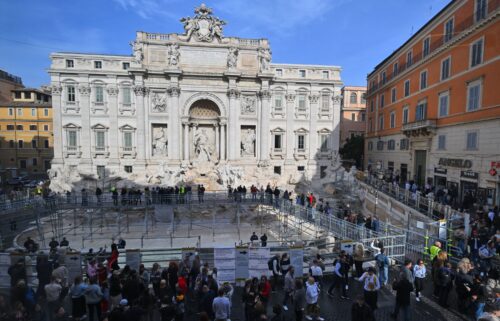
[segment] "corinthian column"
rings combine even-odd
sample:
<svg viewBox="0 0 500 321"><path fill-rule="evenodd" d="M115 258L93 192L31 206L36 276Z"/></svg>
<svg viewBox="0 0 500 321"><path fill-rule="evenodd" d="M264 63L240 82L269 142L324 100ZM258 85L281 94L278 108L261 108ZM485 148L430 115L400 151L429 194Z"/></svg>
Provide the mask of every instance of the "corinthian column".
<svg viewBox="0 0 500 321"><path fill-rule="evenodd" d="M318 94L313 94L309 96L310 104L309 116L310 120L309 131L309 145L307 146L308 152L308 157L309 161L308 163L312 165L316 162L315 154L319 150L319 146L317 144L317 135L318 137L317 128L317 121L319 109L318 104L320 97Z"/></svg>
<svg viewBox="0 0 500 321"><path fill-rule="evenodd" d="M182 123L184 126L184 131L183 148L184 146L183 160L188 161L189 161L189 141L188 143L189 137L189 125L188 121L183 121Z"/></svg>
<svg viewBox="0 0 500 321"><path fill-rule="evenodd" d="M240 143L238 139L239 135L238 130L239 120L238 122L239 108L239 98L240 94L239 90L235 89L231 89L228 91L229 101L229 109L228 132L228 160L236 160L239 155L239 149Z"/></svg>
<svg viewBox="0 0 500 321"><path fill-rule="evenodd" d="M269 90L263 90L260 92L261 106L260 119L259 119L261 127L260 130L260 161L268 161L270 153L269 146L269 139L270 131L269 127L270 107L270 102L271 94Z"/></svg>
<svg viewBox="0 0 500 321"><path fill-rule="evenodd" d="M286 140L284 143L286 150L285 164L288 165L294 164L294 156L293 156L295 145L295 140L293 128L294 117L295 107L295 99L296 95L291 93L286 95L287 106L286 107Z"/></svg>
<svg viewBox="0 0 500 321"><path fill-rule="evenodd" d="M145 127L145 98L149 93L149 89L142 85L138 85L134 87L134 92L136 97L137 117L138 121L137 122L137 163L140 167L145 165L145 149L146 143L150 143L145 141L146 136Z"/></svg>
<svg viewBox="0 0 500 321"><path fill-rule="evenodd" d="M180 87L173 86L167 89L170 99L169 117L168 130L169 134L168 149L168 154L170 159L176 161L180 160L181 149L179 143L181 140L180 132L181 133L179 113L179 101Z"/></svg>
<svg viewBox="0 0 500 321"><path fill-rule="evenodd" d="M226 161L226 132L225 130L226 126L226 122L221 120L220 125L221 130L220 139L220 160Z"/></svg>

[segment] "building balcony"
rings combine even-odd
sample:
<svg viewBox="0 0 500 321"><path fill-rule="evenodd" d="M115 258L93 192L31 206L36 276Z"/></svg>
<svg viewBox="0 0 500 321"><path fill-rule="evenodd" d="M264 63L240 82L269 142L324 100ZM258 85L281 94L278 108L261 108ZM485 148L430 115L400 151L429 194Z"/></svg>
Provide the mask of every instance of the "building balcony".
<svg viewBox="0 0 500 321"><path fill-rule="evenodd" d="M108 146L94 146L92 152L92 156L93 158L97 158L98 156L109 157L110 154Z"/></svg>
<svg viewBox="0 0 500 321"><path fill-rule="evenodd" d="M306 148L296 148L294 149L294 153L293 155L295 160L304 160L308 158L308 153Z"/></svg>
<svg viewBox="0 0 500 321"><path fill-rule="evenodd" d="M107 103L105 102L92 102L92 104L91 111L94 115L96 112L107 113L108 109L107 108Z"/></svg>
<svg viewBox="0 0 500 321"><path fill-rule="evenodd" d="M271 151L271 159L284 159L286 154L285 149L281 148L273 148Z"/></svg>
<svg viewBox="0 0 500 321"><path fill-rule="evenodd" d="M135 145L134 147L122 147L124 146L120 147L120 151L119 154L120 158L124 158L128 157L131 158L135 158L137 154Z"/></svg>
<svg viewBox="0 0 500 321"><path fill-rule="evenodd" d="M404 124L402 127L402 133L408 137L413 136L430 136L435 134L436 126L436 120L434 119L428 119L424 120L421 120Z"/></svg>
<svg viewBox="0 0 500 321"><path fill-rule="evenodd" d="M318 149L317 153L316 154L316 158L319 159L332 159L332 150L330 149Z"/></svg>
<svg viewBox="0 0 500 321"><path fill-rule="evenodd" d="M122 115L126 113L133 115L135 114L135 110L134 105L133 105L130 103L121 103L118 110L121 116Z"/></svg>
<svg viewBox="0 0 500 321"><path fill-rule="evenodd" d="M69 158L67 157L72 156L79 158L80 158L82 154L80 146L65 146L63 152L65 158Z"/></svg>
<svg viewBox="0 0 500 321"><path fill-rule="evenodd" d="M66 113L72 112L79 113L80 111L79 102L75 101L65 101L64 104L63 108L63 112Z"/></svg>

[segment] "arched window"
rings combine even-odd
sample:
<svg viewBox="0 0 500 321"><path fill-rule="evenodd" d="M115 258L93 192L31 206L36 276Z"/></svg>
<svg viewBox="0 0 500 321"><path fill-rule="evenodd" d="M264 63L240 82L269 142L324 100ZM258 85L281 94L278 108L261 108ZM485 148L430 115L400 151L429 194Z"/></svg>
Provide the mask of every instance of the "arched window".
<svg viewBox="0 0 500 321"><path fill-rule="evenodd" d="M355 93L351 93L350 98L350 103L355 104L357 103L357 94Z"/></svg>

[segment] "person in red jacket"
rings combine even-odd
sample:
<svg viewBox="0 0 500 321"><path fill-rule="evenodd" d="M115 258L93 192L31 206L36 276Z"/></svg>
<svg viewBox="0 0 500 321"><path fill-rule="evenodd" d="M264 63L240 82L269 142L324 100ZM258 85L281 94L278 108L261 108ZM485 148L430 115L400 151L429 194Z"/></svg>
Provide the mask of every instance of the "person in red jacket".
<svg viewBox="0 0 500 321"><path fill-rule="evenodd" d="M118 262L119 252L116 244L114 242L111 246L111 255L109 259L108 260L108 269L109 271L114 270L119 270Z"/></svg>
<svg viewBox="0 0 500 321"><path fill-rule="evenodd" d="M186 279L184 275L182 275L178 277L178 281L177 285L178 289L180 289L183 294L186 295L188 291L188 287Z"/></svg>
<svg viewBox="0 0 500 321"><path fill-rule="evenodd" d="M261 300L261 301L265 306L268 303L271 291L271 285L266 276L264 274L261 278L259 286L259 296Z"/></svg>

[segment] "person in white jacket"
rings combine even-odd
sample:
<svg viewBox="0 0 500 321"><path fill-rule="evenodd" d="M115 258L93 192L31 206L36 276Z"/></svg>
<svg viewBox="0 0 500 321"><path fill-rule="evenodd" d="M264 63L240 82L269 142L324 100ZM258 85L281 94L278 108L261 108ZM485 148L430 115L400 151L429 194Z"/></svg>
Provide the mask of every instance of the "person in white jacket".
<svg viewBox="0 0 500 321"><path fill-rule="evenodd" d="M414 282L416 298L417 301L420 301L421 294L419 293L423 290L424 280L426 276L426 267L422 259L419 259L413 269L414 278Z"/></svg>
<svg viewBox="0 0 500 321"><path fill-rule="evenodd" d="M306 290L306 320L313 320L313 318L316 320L322 321L325 319L320 316L320 308L318 304L318 299L320 291L318 285L315 280L311 275L306 284L307 289Z"/></svg>
<svg viewBox="0 0 500 321"><path fill-rule="evenodd" d="M379 288L380 290L380 283L379 279L376 275L376 271L374 267L369 267L367 272L364 272L359 279L360 283L364 281L364 297L366 304L370 306L373 312L377 309L378 293Z"/></svg>

